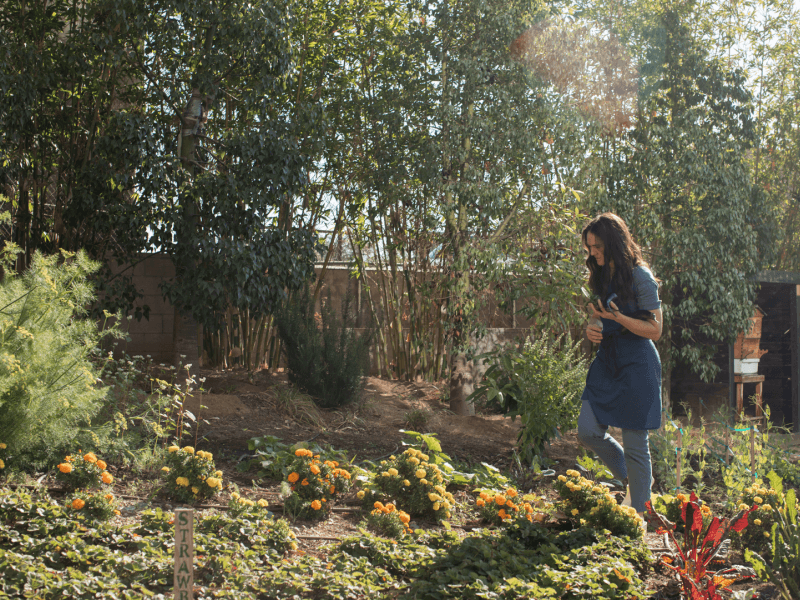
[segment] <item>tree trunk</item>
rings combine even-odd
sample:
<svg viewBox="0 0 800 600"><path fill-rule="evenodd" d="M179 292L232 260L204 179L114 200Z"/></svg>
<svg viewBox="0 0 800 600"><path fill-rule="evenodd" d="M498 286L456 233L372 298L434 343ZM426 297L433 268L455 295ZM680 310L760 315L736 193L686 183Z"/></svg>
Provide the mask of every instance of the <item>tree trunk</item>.
<svg viewBox="0 0 800 600"><path fill-rule="evenodd" d="M450 408L455 414L465 416L473 416L475 412L474 404L465 400L474 390L473 362L467 359L465 352L454 352L451 358L450 399Z"/></svg>

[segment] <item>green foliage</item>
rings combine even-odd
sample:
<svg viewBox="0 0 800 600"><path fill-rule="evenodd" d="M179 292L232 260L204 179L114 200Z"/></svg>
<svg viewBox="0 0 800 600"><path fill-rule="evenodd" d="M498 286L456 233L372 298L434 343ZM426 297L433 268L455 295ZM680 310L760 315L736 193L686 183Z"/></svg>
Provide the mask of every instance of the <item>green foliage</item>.
<svg viewBox="0 0 800 600"><path fill-rule="evenodd" d="M364 377L368 370L370 333L358 335L353 328L354 316L350 306L350 298L347 294L342 300L341 318L335 314L329 296L327 302L323 302L318 322L313 303L307 287L299 298L285 304L283 308L276 316L277 326L286 356L290 381L310 394L320 407L333 408L355 401L364 384Z"/></svg>
<svg viewBox="0 0 800 600"><path fill-rule="evenodd" d="M21 469L53 460L59 453L67 448L101 408L106 391L96 386L100 370L90 361L90 353L103 337L93 319L85 319L87 307L94 301L93 290L87 279L98 267L82 253L71 255L45 257L37 254L29 270L20 277L8 272L0 285L0 439L14 448L17 467Z"/></svg>
<svg viewBox="0 0 800 600"><path fill-rule="evenodd" d="M798 508L795 490L790 489L784 494L783 487L777 475L772 474L770 481L780 500L772 509L774 522L770 533L772 542L771 548L772 560L768 561L758 553L748 548L745 552L745 559L752 564L760 579L769 581L775 585L784 600L789 600L800 596L800 525L798 525Z"/></svg>
<svg viewBox="0 0 800 600"><path fill-rule="evenodd" d="M559 428L567 430L575 427L580 408L580 396L584 386L587 366L585 358L580 357L579 342L573 343L570 336L550 340L543 335L534 341L526 340L521 348L502 348L487 354L491 366L486 370L484 383L469 398L476 399L484 396L487 403L497 402L504 412L514 420L518 415L523 423L518 439L522 459L532 463L535 457L544 452L546 443L560 435Z"/></svg>
<svg viewBox="0 0 800 600"><path fill-rule="evenodd" d="M254 452L254 457L239 464L237 468L240 472L246 472L254 467L258 468L257 477L279 481L283 479L289 474L288 465L296 459L295 451L302 448L310 450L313 454L322 456L327 460L336 461L342 463L348 463L347 452L336 450L329 445L320 445L314 442L301 442L291 445L285 444L277 437L268 435L251 438L248 442L249 451Z"/></svg>
<svg viewBox="0 0 800 600"><path fill-rule="evenodd" d="M399 538L406 534L412 533L410 526L410 516L403 511L397 509L395 505L391 503L383 504L377 502L373 509L367 514L365 521L369 530L378 535L391 538Z"/></svg>
<svg viewBox="0 0 800 600"><path fill-rule="evenodd" d="M183 448L174 445L169 447L162 473L164 484L163 488L167 495L174 500L188 504L192 504L214 496L223 489L222 478L222 472L216 469L212 454L201 450L197 451L189 445Z"/></svg>

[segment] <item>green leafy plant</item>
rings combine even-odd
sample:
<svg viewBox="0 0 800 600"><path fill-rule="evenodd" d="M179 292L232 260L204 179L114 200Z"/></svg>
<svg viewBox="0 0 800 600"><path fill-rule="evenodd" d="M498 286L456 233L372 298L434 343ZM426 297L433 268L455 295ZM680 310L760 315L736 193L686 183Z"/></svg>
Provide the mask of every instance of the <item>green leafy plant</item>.
<svg viewBox="0 0 800 600"><path fill-rule="evenodd" d="M559 428L570 429L576 425L580 404L580 398L585 382L587 364L579 350L580 343L561 336L552 341L542 334L533 341L527 339L520 349L504 347L483 355L491 364L484 376L484 380L467 400L478 401L482 398L484 403L497 403L502 411L514 420L519 416L522 424L518 439L521 457L531 463L535 457L543 452L547 443L559 435Z"/></svg>
<svg viewBox="0 0 800 600"><path fill-rule="evenodd" d="M318 322L308 287L298 298L286 303L275 317L283 348L286 354L289 380L314 398L320 407L333 408L355 401L364 384L364 376L369 366L369 346L371 339L371 330L358 336L353 328L354 316L350 306L350 297L346 294L342 300L341 318L334 313L329 294L327 302L323 302Z"/></svg>
<svg viewBox="0 0 800 600"><path fill-rule="evenodd" d="M212 453L203 451L196 451L191 445L180 448L176 445L172 445L168 449L166 464L162 469L164 484L163 488L167 495L177 501L192 504L214 496L223 489L222 472L216 469Z"/></svg>
<svg viewBox="0 0 800 600"><path fill-rule="evenodd" d="M782 483L777 475L773 474L769 480L780 501L772 506L773 522L770 534L772 559L768 560L759 553L748 548L745 551L745 559L752 564L759 578L773 583L784 600L790 600L800 597L800 526L798 522L798 504L795 489L790 489L784 493Z"/></svg>
<svg viewBox="0 0 800 600"><path fill-rule="evenodd" d="M675 531L680 533L684 531L684 524L681 517L684 505L691 499L684 493L678 493L674 496L668 494L651 496L651 502L654 510L660 514L668 521L675 525ZM696 501L700 507L703 522L703 526L707 526L711 523L712 513L711 509L707 504L703 504L699 498ZM736 532L732 532L732 536L736 536Z"/></svg>
<svg viewBox="0 0 800 600"><path fill-rule="evenodd" d="M68 509L75 515L98 521L107 521L114 515L120 512L115 509L114 496L108 492L91 492L83 490L75 492L67 498L66 505Z"/></svg>
<svg viewBox="0 0 800 600"><path fill-rule="evenodd" d="M730 520L713 516L708 524L704 526L703 511L693 491L688 500L682 503L681 514L684 529L682 543L675 538L676 526L664 519L653 507L651 500L646 503L650 519L656 523L659 532L667 532L678 555L678 564L665 563L680 576L684 593L687 598L702 600L724 600L719 591L734 581L718 577L708 571L709 564L714 558L723 543L732 532L737 532L747 527L749 515L755 508L741 510Z"/></svg>
<svg viewBox="0 0 800 600"><path fill-rule="evenodd" d="M291 493L284 503L285 510L290 514L298 518L317 519L322 518L330 513L331 505L335 498L345 493L350 489L352 476L348 470L340 467L338 461L325 459L306 448L300 448L295 451L295 460L287 466L288 473L286 480L290 487Z"/></svg>
<svg viewBox="0 0 800 600"><path fill-rule="evenodd" d="M36 254L29 270L19 277L8 270L0 284L0 439L14 447L19 468L51 462L74 441L80 432L101 409L106 390L96 386L101 371L90 359L91 349L97 346L105 335L120 335L116 327L102 333L94 320L86 318L87 308L95 299L93 289L86 279L99 268L82 253L75 254L63 253L63 255L46 257Z"/></svg>

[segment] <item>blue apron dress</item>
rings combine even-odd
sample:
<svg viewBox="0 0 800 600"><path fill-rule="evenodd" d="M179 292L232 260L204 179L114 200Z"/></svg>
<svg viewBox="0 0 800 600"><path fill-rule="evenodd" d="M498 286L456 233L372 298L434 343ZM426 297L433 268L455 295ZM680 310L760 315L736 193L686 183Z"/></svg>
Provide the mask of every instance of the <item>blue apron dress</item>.
<svg viewBox="0 0 800 600"><path fill-rule="evenodd" d="M653 341L628 332L622 333L623 326L614 320L603 319L603 340L588 373L582 399L588 401L600 425L639 430L658 429L661 424L661 361ZM634 299L620 308L623 315L630 315L638 310L656 310L662 307L658 295L658 285L649 269L639 266L633 269L634 289ZM612 293L610 286L605 297Z"/></svg>

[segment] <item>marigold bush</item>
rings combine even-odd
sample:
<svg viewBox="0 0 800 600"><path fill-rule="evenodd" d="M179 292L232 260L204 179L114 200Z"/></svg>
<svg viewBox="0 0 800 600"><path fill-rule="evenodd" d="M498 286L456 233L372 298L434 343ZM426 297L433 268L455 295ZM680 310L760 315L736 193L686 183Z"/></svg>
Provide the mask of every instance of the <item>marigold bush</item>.
<svg viewBox="0 0 800 600"><path fill-rule="evenodd" d="M295 458L287 467L288 472L287 480L291 493L284 503L285 510L290 514L298 518L313 519L322 518L330 512L331 502L338 496L347 492L351 486L351 475L349 471L341 467L338 461L321 459L320 455L304 448L300 448L295 451Z"/></svg>
<svg viewBox="0 0 800 600"><path fill-rule="evenodd" d="M773 507L780 509L783 505L779 495L774 489L754 485L744 489L738 503L739 510L745 510L752 507L757 508L748 514L748 525L744 530L731 535L733 541L741 548L746 548L756 552L762 553L772 545L771 533L775 518Z"/></svg>
<svg viewBox="0 0 800 600"><path fill-rule="evenodd" d="M115 498L112 493L104 491L88 492L90 491L77 491L67 499L66 506L69 512L76 516L82 516L94 521L106 521L116 514L121 514L115 508Z"/></svg>
<svg viewBox="0 0 800 600"><path fill-rule="evenodd" d="M446 489L448 480L444 472L435 464L429 462L429 456L416 448L408 448L398 456L391 456L389 460L381 462L382 471L374 475L369 485L358 493L366 508L370 509L375 500L387 501L391 499L396 500L398 506L413 516L423 516L438 521L452 517L451 511L455 503L454 497Z"/></svg>
<svg viewBox="0 0 800 600"><path fill-rule="evenodd" d="M162 469L162 476L165 481L163 488L169 497L177 501L189 504L193 504L213 496L223 489L222 472L217 470L211 452L195 451L193 447L189 446L182 448L172 444L168 449L166 470Z"/></svg>
<svg viewBox="0 0 800 600"><path fill-rule="evenodd" d="M376 501L366 519L368 528L376 534L391 538L399 538L406 534L410 534L412 530L409 525L410 521L410 515L403 511L396 508L396 504L390 503L383 504L381 501Z"/></svg>
<svg viewBox="0 0 800 600"><path fill-rule="evenodd" d="M547 519L545 499L530 494L521 497L518 491L512 487L501 491L491 490L475 490L479 493L475 503L482 520L487 523L497 525L513 522L517 518L523 518L531 522L542 523Z"/></svg>
<svg viewBox="0 0 800 600"><path fill-rule="evenodd" d="M102 484L111 485L114 480L112 475L106 470L108 465L103 461L97 458L96 454L92 452L83 453L81 449L74 453L66 456L62 462L57 466L56 478L60 481L68 491L97 488Z"/></svg>

